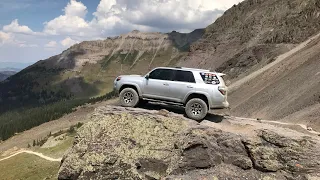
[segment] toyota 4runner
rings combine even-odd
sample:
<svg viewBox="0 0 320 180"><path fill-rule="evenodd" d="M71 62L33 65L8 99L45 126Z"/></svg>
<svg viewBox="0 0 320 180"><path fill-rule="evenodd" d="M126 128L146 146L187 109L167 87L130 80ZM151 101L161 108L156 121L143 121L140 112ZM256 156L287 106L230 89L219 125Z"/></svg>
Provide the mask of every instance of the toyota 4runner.
<svg viewBox="0 0 320 180"><path fill-rule="evenodd" d="M119 94L121 105L125 107L136 107L138 104L150 101L162 102L166 104L180 105L184 107L186 115L190 118L196 120L200 120L204 119L210 109L219 109L228 108L229 104L227 100L227 88L223 78L225 74L213 72L208 71L210 70L177 67L176 68L164 67L159 67L152 70L144 76L136 75L122 75L117 77L114 82L114 90Z"/></svg>

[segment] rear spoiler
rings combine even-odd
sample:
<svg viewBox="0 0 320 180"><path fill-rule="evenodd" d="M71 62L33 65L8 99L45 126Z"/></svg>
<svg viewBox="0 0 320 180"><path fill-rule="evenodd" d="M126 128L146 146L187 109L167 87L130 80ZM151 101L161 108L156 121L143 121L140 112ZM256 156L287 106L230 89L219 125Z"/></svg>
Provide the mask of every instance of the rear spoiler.
<svg viewBox="0 0 320 180"><path fill-rule="evenodd" d="M216 73L217 75L221 77L226 76L226 74L222 73Z"/></svg>

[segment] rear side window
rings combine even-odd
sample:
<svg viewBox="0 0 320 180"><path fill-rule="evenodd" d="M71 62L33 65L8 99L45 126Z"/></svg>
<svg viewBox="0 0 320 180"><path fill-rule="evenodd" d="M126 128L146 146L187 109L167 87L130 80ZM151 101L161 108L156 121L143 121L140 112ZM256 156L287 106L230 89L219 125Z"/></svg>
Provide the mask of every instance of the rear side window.
<svg viewBox="0 0 320 180"><path fill-rule="evenodd" d="M175 72L174 81L185 82L191 83L195 83L195 79L193 73L189 71L175 70Z"/></svg>
<svg viewBox="0 0 320 180"><path fill-rule="evenodd" d="M212 73L208 73L202 72L200 74L203 80L206 84L211 84L215 85L220 84L219 78L218 78L216 74Z"/></svg>
<svg viewBox="0 0 320 180"><path fill-rule="evenodd" d="M165 80L172 80L174 71L170 69L157 69L153 71L152 71L149 76L150 79Z"/></svg>

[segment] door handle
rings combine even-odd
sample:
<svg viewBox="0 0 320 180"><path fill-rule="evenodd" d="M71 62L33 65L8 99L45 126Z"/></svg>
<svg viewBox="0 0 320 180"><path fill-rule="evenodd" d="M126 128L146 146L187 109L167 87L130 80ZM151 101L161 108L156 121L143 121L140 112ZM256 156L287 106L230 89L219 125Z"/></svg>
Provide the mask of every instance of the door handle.
<svg viewBox="0 0 320 180"><path fill-rule="evenodd" d="M163 83L163 85L168 86L170 85L167 83Z"/></svg>
<svg viewBox="0 0 320 180"><path fill-rule="evenodd" d="M193 86L187 86L187 88L193 88Z"/></svg>

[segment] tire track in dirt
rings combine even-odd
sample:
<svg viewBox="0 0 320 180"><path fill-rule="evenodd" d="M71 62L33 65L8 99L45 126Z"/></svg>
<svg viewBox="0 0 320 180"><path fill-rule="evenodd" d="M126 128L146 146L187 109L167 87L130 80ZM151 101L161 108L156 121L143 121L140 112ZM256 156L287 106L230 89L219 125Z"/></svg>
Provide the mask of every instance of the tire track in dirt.
<svg viewBox="0 0 320 180"><path fill-rule="evenodd" d="M52 158L48 156L44 155L41 153L35 152L28 150L21 150L9 156L2 159L0 159L0 162L11 158L20 154L25 153L35 155L43 159L53 162L60 162L62 158L57 158L59 159Z"/></svg>

